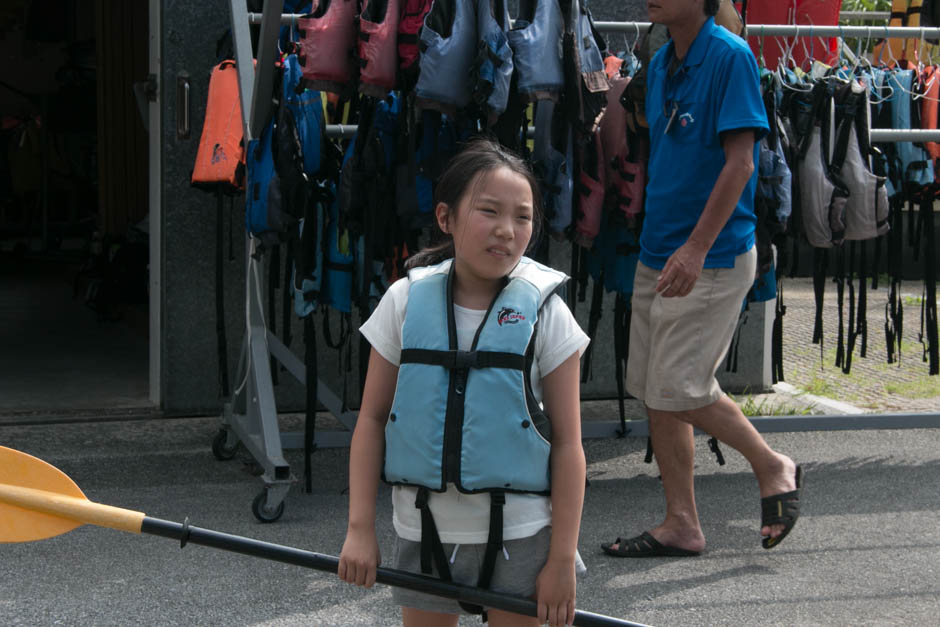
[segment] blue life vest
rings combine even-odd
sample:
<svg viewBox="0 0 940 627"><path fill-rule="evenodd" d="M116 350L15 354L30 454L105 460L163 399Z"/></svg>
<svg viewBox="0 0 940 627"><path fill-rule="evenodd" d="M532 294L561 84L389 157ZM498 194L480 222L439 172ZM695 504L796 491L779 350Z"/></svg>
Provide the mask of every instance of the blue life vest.
<svg viewBox="0 0 940 627"><path fill-rule="evenodd" d="M260 137L249 141L246 153L246 228L249 232L257 235L284 230L284 225L279 222L279 211L273 211L280 206L280 184L275 172L272 143L274 126L273 118L264 128Z"/></svg>
<svg viewBox="0 0 940 627"><path fill-rule="evenodd" d="M523 492L548 494L550 490L549 463L550 435L540 432L541 422L548 423L531 393L529 375L534 347L534 334L541 307L567 277L562 273L523 257L509 276L508 283L495 298L476 334L471 351L458 351L453 310L453 260L411 271L408 301L402 331L402 351L395 397L385 432L386 449L383 478L390 483L442 491L452 482L460 492Z"/></svg>
<svg viewBox="0 0 940 627"><path fill-rule="evenodd" d="M424 108L432 108L452 113L467 106L471 101L470 87L467 78L474 59L477 46L474 10L470 0L436 0L425 18L420 34L420 72L415 90L418 106Z"/></svg>
<svg viewBox="0 0 940 627"><path fill-rule="evenodd" d="M563 233L571 223L574 182L573 138L570 126L565 126L561 140L564 144L556 148L555 143L560 138L556 138L554 117L558 108L552 100L544 100L535 105L535 132L532 157L535 174L540 183L545 212L550 232L555 233ZM563 115L560 110L557 115Z"/></svg>
<svg viewBox="0 0 940 627"><path fill-rule="evenodd" d="M282 102L290 113L303 158L303 171L308 177L318 172L320 168L321 148L323 124L323 108L320 92L304 89L297 93L302 79L302 68L296 54L285 55L283 63L284 70L282 81Z"/></svg>
<svg viewBox="0 0 940 627"><path fill-rule="evenodd" d="M300 240L303 244L302 251L312 255L312 260L301 260L295 259L291 282L294 296L294 311L299 318L303 318L316 310L320 294L324 272L323 265L322 242L325 212L324 203L331 202L328 195L324 195L325 188L321 188L320 198L316 200L310 216L299 221ZM308 220L313 220L310 231L304 231ZM307 272L304 271L304 266L308 266Z"/></svg>
<svg viewBox="0 0 940 627"><path fill-rule="evenodd" d="M909 184L919 187L931 184L934 179L932 162L929 156L922 146L909 142L896 142L896 152L899 163L901 179L901 185ZM910 93L913 87L914 70L897 70L889 74L888 84L894 89L890 98L892 119L892 129L912 129L911 109L912 105ZM902 190L896 189L890 190L896 192Z"/></svg>
<svg viewBox="0 0 940 627"><path fill-rule="evenodd" d="M485 111L492 122L507 109L511 79L513 72L513 59L506 32L510 23L508 11L504 0L497 0L492 7L489 0L477 0L477 25L479 32L479 40L477 56L472 67L471 77L473 98Z"/></svg>
<svg viewBox="0 0 940 627"><path fill-rule="evenodd" d="M525 100L557 99L565 85L563 69L561 43L564 26L562 15L558 0L529 0L526 15L517 19L508 34L508 40L513 52L513 61L518 74L518 90ZM531 4L536 5L533 12Z"/></svg>

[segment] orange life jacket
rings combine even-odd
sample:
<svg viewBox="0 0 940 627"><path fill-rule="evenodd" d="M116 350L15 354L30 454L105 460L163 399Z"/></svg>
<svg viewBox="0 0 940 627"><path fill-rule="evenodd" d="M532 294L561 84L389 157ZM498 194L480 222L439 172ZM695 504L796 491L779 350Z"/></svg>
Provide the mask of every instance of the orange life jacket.
<svg viewBox="0 0 940 627"><path fill-rule="evenodd" d="M191 179L192 185L209 187L217 185L226 185L233 189L242 189L244 184L244 171L245 155L243 141L243 122L240 102L236 64L231 60L226 60L213 68L210 77L205 119Z"/></svg>

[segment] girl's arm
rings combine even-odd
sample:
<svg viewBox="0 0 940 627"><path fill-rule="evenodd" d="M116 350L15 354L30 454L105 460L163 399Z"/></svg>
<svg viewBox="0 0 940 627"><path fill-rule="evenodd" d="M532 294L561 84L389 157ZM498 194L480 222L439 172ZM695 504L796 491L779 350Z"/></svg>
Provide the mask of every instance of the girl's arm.
<svg viewBox="0 0 940 627"><path fill-rule="evenodd" d="M585 486L586 464L581 439L579 376L579 355L576 351L563 363L542 379L545 409L551 419L552 431L551 456L551 475L552 533L548 559L537 579L538 619L553 625L568 625L573 623L576 591L575 562Z"/></svg>
<svg viewBox="0 0 940 627"><path fill-rule="evenodd" d="M346 538L340 557L338 572L339 578L347 582L370 587L374 584L377 568L381 561L375 530L376 510L376 501L384 449L384 428L391 408L397 380L398 368L372 349L360 408L350 447L349 490L349 519Z"/></svg>

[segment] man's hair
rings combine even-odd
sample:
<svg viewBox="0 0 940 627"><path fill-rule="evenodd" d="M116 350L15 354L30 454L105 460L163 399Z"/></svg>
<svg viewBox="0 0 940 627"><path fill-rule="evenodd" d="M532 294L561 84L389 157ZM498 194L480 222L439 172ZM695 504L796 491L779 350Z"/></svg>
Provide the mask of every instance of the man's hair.
<svg viewBox="0 0 940 627"><path fill-rule="evenodd" d="M714 16L718 11L721 1L722 0L704 0L704 11L707 16Z"/></svg>

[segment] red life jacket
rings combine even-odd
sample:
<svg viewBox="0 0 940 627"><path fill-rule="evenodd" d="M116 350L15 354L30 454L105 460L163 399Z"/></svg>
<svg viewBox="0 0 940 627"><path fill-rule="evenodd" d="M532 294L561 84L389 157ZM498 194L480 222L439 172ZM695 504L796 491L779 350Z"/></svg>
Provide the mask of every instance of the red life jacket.
<svg viewBox="0 0 940 627"><path fill-rule="evenodd" d="M397 41L399 63L401 71L413 79L418 67L417 63L420 55L418 43L418 35L427 14L431 8L433 0L401 0Z"/></svg>
<svg viewBox="0 0 940 627"><path fill-rule="evenodd" d="M359 26L358 55L360 70L360 80L359 91L364 94L380 98L396 87L398 66L397 35L399 27L400 11L399 0L363 0Z"/></svg>
<svg viewBox="0 0 940 627"><path fill-rule="evenodd" d="M578 216L575 223L575 230L574 241L584 248L589 249L593 246L594 238L599 234L604 204L606 172L602 143L599 129L590 138L584 149L577 187Z"/></svg>
<svg viewBox="0 0 940 627"><path fill-rule="evenodd" d="M611 85L607 93L608 102L605 114L601 122L599 131L605 159L607 193L606 191L607 204L612 210L621 211L631 224L642 211L645 182L645 168L642 155L631 155L628 139L627 112L620 103L620 98L631 79L617 74L610 79Z"/></svg>
<svg viewBox="0 0 940 627"><path fill-rule="evenodd" d="M299 59L303 68L303 75L308 88L323 91L342 92L348 83L354 79L355 73L354 55L356 46L356 26L355 17L358 10L358 2L354 0L320 0L314 12L298 19L298 28L301 34Z"/></svg>
<svg viewBox="0 0 940 627"><path fill-rule="evenodd" d="M213 186L219 184L227 185L234 189L242 189L244 184L244 169L245 157L243 141L243 124L238 87L237 69L234 61L226 60L213 68L210 77L205 119L191 179L192 184L196 186Z"/></svg>

